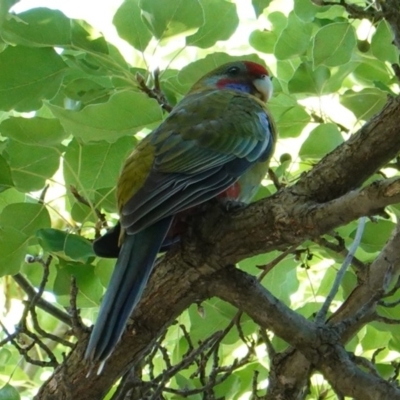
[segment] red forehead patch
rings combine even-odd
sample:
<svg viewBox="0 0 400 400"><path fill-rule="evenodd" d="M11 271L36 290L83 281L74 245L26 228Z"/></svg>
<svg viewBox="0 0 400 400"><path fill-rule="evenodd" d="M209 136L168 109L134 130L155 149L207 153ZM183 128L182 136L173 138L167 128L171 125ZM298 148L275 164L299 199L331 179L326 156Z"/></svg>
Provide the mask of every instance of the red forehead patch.
<svg viewBox="0 0 400 400"><path fill-rule="evenodd" d="M269 75L269 74L265 67L259 64L249 61L245 61L244 64L246 65L247 69L250 74L259 75Z"/></svg>

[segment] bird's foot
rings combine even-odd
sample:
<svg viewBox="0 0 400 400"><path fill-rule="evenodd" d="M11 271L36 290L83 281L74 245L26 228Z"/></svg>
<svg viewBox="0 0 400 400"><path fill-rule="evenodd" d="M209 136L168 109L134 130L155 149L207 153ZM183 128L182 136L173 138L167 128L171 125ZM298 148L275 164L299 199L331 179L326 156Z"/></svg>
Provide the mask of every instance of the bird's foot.
<svg viewBox="0 0 400 400"><path fill-rule="evenodd" d="M239 211L245 208L246 208L247 204L243 202L239 201L231 200L227 200L224 204L224 209L225 207L226 211L231 212Z"/></svg>

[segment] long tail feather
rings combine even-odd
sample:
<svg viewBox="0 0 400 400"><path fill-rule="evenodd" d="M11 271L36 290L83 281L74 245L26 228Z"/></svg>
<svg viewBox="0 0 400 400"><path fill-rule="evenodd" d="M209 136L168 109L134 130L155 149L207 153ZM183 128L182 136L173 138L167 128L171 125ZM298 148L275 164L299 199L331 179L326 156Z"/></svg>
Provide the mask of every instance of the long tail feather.
<svg viewBox="0 0 400 400"><path fill-rule="evenodd" d="M101 305L98 317L93 329L85 355L86 359L93 361L104 361L109 357L124 331L127 320L140 299L150 275L158 252L171 224L173 217L169 217L161 220L134 235L127 235L122 247L108 288Z"/></svg>

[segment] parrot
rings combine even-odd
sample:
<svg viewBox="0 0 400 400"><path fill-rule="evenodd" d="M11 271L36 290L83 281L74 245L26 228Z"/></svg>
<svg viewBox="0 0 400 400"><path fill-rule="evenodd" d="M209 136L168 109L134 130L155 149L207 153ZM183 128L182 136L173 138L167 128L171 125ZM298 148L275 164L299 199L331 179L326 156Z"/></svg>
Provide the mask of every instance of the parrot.
<svg viewBox="0 0 400 400"><path fill-rule="evenodd" d="M85 359L92 363L100 362L99 373L121 338L128 320L140 299L152 272L158 253L166 250L177 241L171 231L179 215L215 198L228 208L233 205L244 205L249 203L267 172L277 139L276 126L266 105L272 94L272 82L268 70L260 64L250 61L233 61L218 67L198 80L159 126L138 143L124 163L116 185L116 196L120 219L116 226L94 242L94 252L101 257L118 257L85 352Z"/></svg>

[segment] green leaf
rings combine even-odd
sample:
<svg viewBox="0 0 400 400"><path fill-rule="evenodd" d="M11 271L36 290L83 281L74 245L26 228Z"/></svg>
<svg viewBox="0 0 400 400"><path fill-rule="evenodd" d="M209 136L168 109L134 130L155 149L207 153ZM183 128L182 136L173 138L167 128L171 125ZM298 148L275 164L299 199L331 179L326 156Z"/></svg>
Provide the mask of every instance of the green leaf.
<svg viewBox="0 0 400 400"><path fill-rule="evenodd" d="M95 274L98 278L103 287L107 287L109 284L113 270L114 270L116 261L115 259L112 259L100 258L95 267Z"/></svg>
<svg viewBox="0 0 400 400"><path fill-rule="evenodd" d="M19 272L22 263L26 254L27 244L29 238L22 232L12 227L4 227L0 226L0 257L1 261L0 270L0 276L9 275L13 275Z"/></svg>
<svg viewBox="0 0 400 400"><path fill-rule="evenodd" d="M10 351L3 347L4 348L0 349L0 366L3 366L7 364L7 363L10 359L12 355L12 354Z"/></svg>
<svg viewBox="0 0 400 400"><path fill-rule="evenodd" d="M171 37L183 33L189 33L195 29L203 25L204 19L203 10L199 1L200 0L163 0L162 5L160 4L159 0L140 0L140 7L142 10L142 17L147 26L157 39Z"/></svg>
<svg viewBox="0 0 400 400"><path fill-rule="evenodd" d="M293 76L296 70L299 66L301 64L300 59L293 59L289 60L283 60L277 61L277 79L279 79L279 81L288 82Z"/></svg>
<svg viewBox="0 0 400 400"><path fill-rule="evenodd" d="M267 15L267 18L271 23L273 27L272 31L277 35L277 37L280 35L283 30L287 27L288 23L288 17L284 14L282 12L276 11Z"/></svg>
<svg viewBox="0 0 400 400"><path fill-rule="evenodd" d="M66 184L69 188L70 185L76 186L80 190L84 190L84 196L93 200L93 192L97 189L110 187L114 187L123 163L127 155L132 151L136 140L132 137L122 137L114 143L110 143L103 141L95 142L83 145L76 140L72 140L68 146L64 158L63 171Z"/></svg>
<svg viewBox="0 0 400 400"><path fill-rule="evenodd" d="M235 398L235 394L236 396L241 387L241 382L239 378L236 374L232 374L226 378L224 381L214 387L216 388L214 389L216 398L223 399L223 398L227 399L231 399Z"/></svg>
<svg viewBox="0 0 400 400"><path fill-rule="evenodd" d="M354 71L354 76L364 84L371 85L371 83L375 83L390 85L392 80L392 72L389 71L387 65L383 62L379 60L375 59L371 59L366 57L362 57L362 61L357 67Z"/></svg>
<svg viewBox="0 0 400 400"><path fill-rule="evenodd" d="M386 347L391 339L393 333L389 332L383 332L379 330L372 326L366 326L367 331L364 337L361 341L361 344L364 351L371 350L377 350L377 343L379 343L379 347Z"/></svg>
<svg viewBox="0 0 400 400"><path fill-rule="evenodd" d="M340 22L327 25L319 29L314 38L312 48L312 55L314 67L321 65L332 67L339 66L349 62L354 51L357 43L354 27L349 22Z"/></svg>
<svg viewBox="0 0 400 400"><path fill-rule="evenodd" d="M11 18L6 21L1 32L2 38L7 42L14 44L32 47L43 47L56 46L70 48L75 48L108 54L108 48L104 38L95 33L93 28L83 21L79 21L68 18L60 11L47 8L34 8L18 14L18 18Z"/></svg>
<svg viewBox="0 0 400 400"><path fill-rule="evenodd" d="M121 137L134 134L141 129L151 124L162 122L162 114L161 109L156 100L150 98L142 92L122 91L113 95L106 103L89 105L80 111L72 111L53 105L49 103L48 106L52 112L60 121L67 133L81 139L86 142L95 141L106 140L110 142L114 142Z"/></svg>
<svg viewBox="0 0 400 400"><path fill-rule="evenodd" d="M19 0L4 0L0 2L0 31L2 28L2 26L7 19L9 11Z"/></svg>
<svg viewBox="0 0 400 400"><path fill-rule="evenodd" d="M204 11L204 25L200 27L196 33L190 36L186 37L186 45L193 45L202 48L208 48L214 45L217 41L229 39L236 29L239 23L236 7L236 5L231 2L223 0L216 1L214 0L200 0Z"/></svg>
<svg viewBox="0 0 400 400"><path fill-rule="evenodd" d="M292 78L289 82L288 87L290 93L305 93L313 95L320 95L324 93L324 89L325 85L329 80L330 76L330 71L327 67L323 66L319 66L313 70L311 62L303 62L297 69L294 74Z"/></svg>
<svg viewBox="0 0 400 400"><path fill-rule="evenodd" d="M377 58L382 61L387 61L391 63L398 63L399 59L399 52L397 48L393 45L393 33L388 24L386 20L381 20L378 25L376 30L373 36L372 35L371 46L372 54Z"/></svg>
<svg viewBox="0 0 400 400"><path fill-rule="evenodd" d="M25 195L19 191L14 188L10 188L10 189L2 193L0 193L0 213L7 205L19 202L24 202L25 200Z"/></svg>
<svg viewBox="0 0 400 400"><path fill-rule="evenodd" d="M11 227L21 232L27 236L31 236L35 234L38 229L50 227L51 223L50 217L47 208L41 204L29 203L14 203L6 206L0 215L0 226L5 227Z"/></svg>
<svg viewBox="0 0 400 400"><path fill-rule="evenodd" d="M99 53L108 54L108 46L103 36L99 35L99 33L94 30L93 27L84 21L71 20L71 38L72 36L71 45L76 48L91 52ZM110 63L107 64L110 65Z"/></svg>
<svg viewBox="0 0 400 400"><path fill-rule="evenodd" d="M85 106L91 103L101 103L108 100L109 94L113 89L109 83L106 88L92 79L80 78L73 80L66 85L64 89L64 93L68 98L73 100ZM126 82L124 82L124 83L126 87Z"/></svg>
<svg viewBox="0 0 400 400"><path fill-rule="evenodd" d="M344 83L344 82L359 64L360 63L351 61L339 67L330 69L330 76L329 80L325 84L323 90L325 94L338 92ZM321 67L317 67L317 69L319 68Z"/></svg>
<svg viewBox="0 0 400 400"><path fill-rule="evenodd" d="M252 5L253 7L257 18L263 13L264 9L268 7L272 0L252 0Z"/></svg>
<svg viewBox="0 0 400 400"><path fill-rule="evenodd" d="M69 299L71 276L75 277L79 291L78 293L77 302L79 307L93 307L98 306L101 297L103 293L103 288L99 280L94 273L94 266L86 264L76 263L61 261L59 265L57 265L57 274L54 282L53 291L57 296L61 296L65 295ZM63 303L62 299L60 302Z"/></svg>
<svg viewBox="0 0 400 400"><path fill-rule="evenodd" d="M280 133L280 137L284 138L289 137L295 137L299 136L304 128L310 121L310 117L301 105L297 105L289 109L281 116L277 122L278 130Z"/></svg>
<svg viewBox="0 0 400 400"><path fill-rule="evenodd" d="M290 96L281 94L273 98L269 102L269 108L277 124L279 134L281 138L293 137L297 137L308 123L310 121L310 117L303 107L297 104L296 100Z"/></svg>
<svg viewBox="0 0 400 400"><path fill-rule="evenodd" d="M88 205L76 202L74 202L71 208L70 214L73 220L77 222L83 223L87 221L91 221L94 225L96 223L97 219L94 212Z"/></svg>
<svg viewBox="0 0 400 400"><path fill-rule="evenodd" d="M39 117L29 118L11 117L8 119L3 121L0 125L0 130L3 136L5 136L27 145L36 145L42 147L56 145L62 142L67 136L63 128L58 120Z"/></svg>
<svg viewBox="0 0 400 400"><path fill-rule="evenodd" d="M7 383L0 389L0 400L20 400L20 396L17 390L12 386Z"/></svg>
<svg viewBox="0 0 400 400"><path fill-rule="evenodd" d="M287 304L290 304L290 294L295 293L299 286L299 281L297 277L296 267L297 263L294 259L286 259L281 261L278 266L270 271L268 275L268 279L265 281L264 286L275 296Z"/></svg>
<svg viewBox="0 0 400 400"><path fill-rule="evenodd" d="M329 7L324 7L318 6L315 4L310 0L296 0L294 3L294 11L299 18L303 21L306 22L310 22L314 20L315 15L323 10L324 8L326 9Z"/></svg>
<svg viewBox="0 0 400 400"><path fill-rule="evenodd" d="M46 179L52 177L59 167L60 155L60 150L55 147L42 147L39 145L28 145L9 138L6 149L9 157L9 167L10 165L13 180L17 189L24 192L39 190L45 186Z"/></svg>
<svg viewBox="0 0 400 400"><path fill-rule="evenodd" d="M97 206L98 208L102 208L106 211L110 213L115 213L119 211L116 204L115 181L112 187L105 188L101 188L96 191L95 196L94 202Z"/></svg>
<svg viewBox="0 0 400 400"><path fill-rule="evenodd" d="M29 46L60 46L69 44L71 40L70 29L70 19L65 16L60 10L53 10L46 8L34 8L18 14L18 19L14 18L9 18L4 24L1 33L1 37L7 42L14 44Z"/></svg>
<svg viewBox="0 0 400 400"><path fill-rule="evenodd" d="M7 162L1 154L0 155L0 193L9 188L14 186L14 184L11 175L11 171L9 166Z"/></svg>
<svg viewBox="0 0 400 400"><path fill-rule="evenodd" d="M41 107L43 99L49 99L53 97L58 90L66 65L58 54L51 48L32 48L20 46L9 47L0 53L0 109L5 110L27 111L36 110Z"/></svg>
<svg viewBox="0 0 400 400"><path fill-rule="evenodd" d="M48 228L49 229L41 229L36 232L36 235L39 239L40 243L44 250L57 254L64 258L78 261L87 262L88 259L94 256L91 243L83 237L65 232L60 230Z"/></svg>
<svg viewBox="0 0 400 400"><path fill-rule="evenodd" d="M386 94L380 90L371 88L369 89L364 89L358 92L355 92L351 90L345 92L340 98L340 103L347 108L353 112L357 119L363 120L367 120L372 116L380 111L386 103L387 99Z"/></svg>
<svg viewBox="0 0 400 400"><path fill-rule="evenodd" d="M213 298L202 303L204 315L200 315L197 306L193 305L189 308L189 313L191 325L190 335L194 343L218 330L222 329L228 325L238 310L228 303L217 298ZM246 335L254 332L254 322L243 316L241 325L244 333ZM232 330L223 339L223 344L233 344L239 339L236 331Z"/></svg>
<svg viewBox="0 0 400 400"><path fill-rule="evenodd" d="M129 43L135 48L140 51L144 51L152 38L152 35L148 29L141 16L141 10L139 6L140 0L125 0L117 11L113 19L113 23L115 26L120 37L127 41Z"/></svg>
<svg viewBox="0 0 400 400"><path fill-rule="evenodd" d="M275 44L277 40L276 32L266 30L262 31L258 30L254 30L251 34L249 38L249 42L252 47L257 50L271 55L274 51Z"/></svg>
<svg viewBox="0 0 400 400"><path fill-rule="evenodd" d="M391 235L396 225L393 222L385 220L379 220L376 222L366 222L362 238L360 243L360 247L364 250L369 253L380 251L387 241ZM354 239L356 230L354 230L349 236Z"/></svg>
<svg viewBox="0 0 400 400"><path fill-rule="evenodd" d="M299 154L302 159L319 159L329 153L343 142L343 138L339 130L335 124L329 123L321 124L311 131L307 139L303 143L300 149Z"/></svg>
<svg viewBox="0 0 400 400"><path fill-rule="evenodd" d="M286 28L281 33L275 45L274 54L278 60L283 60L300 56L304 54L308 48L312 33L313 25L309 23L306 23L299 19L295 13L290 12Z"/></svg>

